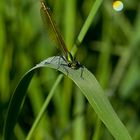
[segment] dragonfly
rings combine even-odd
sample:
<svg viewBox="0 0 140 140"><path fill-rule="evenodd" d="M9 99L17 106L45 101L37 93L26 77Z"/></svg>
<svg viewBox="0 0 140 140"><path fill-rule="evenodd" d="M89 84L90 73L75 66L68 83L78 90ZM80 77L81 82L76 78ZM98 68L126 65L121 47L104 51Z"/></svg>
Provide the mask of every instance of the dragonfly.
<svg viewBox="0 0 140 140"><path fill-rule="evenodd" d="M40 11L42 19L51 37L51 34L53 39L57 45L58 50L60 50L62 54L62 59L67 63L65 64L59 64L65 66L66 66L72 69L77 70L80 68L81 68L81 76L80 74L81 78L83 74L83 68L84 68L82 64L75 59L67 48L63 38L60 33L57 27L55 22L52 17L52 15L50 9L47 5L45 1L46 0L41 0L41 6ZM68 76L68 71L65 69L67 73Z"/></svg>

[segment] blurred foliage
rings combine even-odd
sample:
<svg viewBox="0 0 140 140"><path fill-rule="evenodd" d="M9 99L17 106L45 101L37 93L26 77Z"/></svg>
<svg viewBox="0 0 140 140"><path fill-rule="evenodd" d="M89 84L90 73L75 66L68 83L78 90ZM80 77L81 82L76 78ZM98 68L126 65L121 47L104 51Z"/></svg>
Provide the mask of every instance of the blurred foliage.
<svg viewBox="0 0 140 140"><path fill-rule="evenodd" d="M139 102L140 98L140 4L139 0L135 0L131 1L127 0L123 0L124 6L123 11L117 12L112 9L112 4L113 0L104 0L104 1L95 18L92 25L78 50L77 55L78 60L94 73L97 78L106 92L116 112L127 128L134 140L140 140L140 106ZM19 80L24 73L42 60L50 56L59 54L51 41L49 41L47 32L43 26L40 14L40 5L39 1L31 0L5 0L1 0L0 5L0 64L1 68L0 73L0 138L1 140L4 120L6 115L6 111L8 106L9 100ZM107 130L100 121L80 92L66 76L59 86L53 99L49 105L48 109L36 131L33 139L46 139L50 140L55 139L83 139L109 140L113 139ZM18 123L15 129L13 139L24 139L28 132L46 97L56 79L58 72L48 69L43 69L36 74L29 88L27 97L19 118ZM70 50L87 16L94 1L92 0L52 0L47 0L54 14L54 17L68 45Z"/></svg>

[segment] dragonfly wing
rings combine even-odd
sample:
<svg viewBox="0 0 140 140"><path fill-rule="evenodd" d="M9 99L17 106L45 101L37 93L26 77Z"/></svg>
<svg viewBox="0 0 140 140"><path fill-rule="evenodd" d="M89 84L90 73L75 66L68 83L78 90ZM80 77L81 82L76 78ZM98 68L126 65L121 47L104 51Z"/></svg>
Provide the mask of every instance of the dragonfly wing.
<svg viewBox="0 0 140 140"><path fill-rule="evenodd" d="M51 11L50 13L50 8L46 6L46 5L45 1L41 1L41 7L40 11L42 19L47 30L51 39L53 40L51 41L54 41L57 47L63 54L67 59L67 55L69 54L69 51L67 49L64 41L63 38L58 30L58 29L55 22L52 18Z"/></svg>

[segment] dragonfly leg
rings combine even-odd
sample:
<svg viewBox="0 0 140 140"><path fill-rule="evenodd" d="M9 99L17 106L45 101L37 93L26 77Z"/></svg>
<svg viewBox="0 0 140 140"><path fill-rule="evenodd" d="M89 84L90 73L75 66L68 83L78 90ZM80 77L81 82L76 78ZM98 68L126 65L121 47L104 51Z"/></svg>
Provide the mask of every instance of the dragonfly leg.
<svg viewBox="0 0 140 140"><path fill-rule="evenodd" d="M60 64L66 72L67 73L67 77L69 73L67 69L65 68L69 66L66 64Z"/></svg>
<svg viewBox="0 0 140 140"><path fill-rule="evenodd" d="M55 56L49 61L51 62L45 62L45 64L51 64L49 63L53 62L53 60L57 57Z"/></svg>
<svg viewBox="0 0 140 140"><path fill-rule="evenodd" d="M63 63L59 64L62 66L65 71L66 71L68 77L68 73L69 73L67 69L65 68L70 66L67 65L69 64L61 64ZM83 80L84 79L83 76L84 68L81 64L80 70L81 68L81 72L80 76Z"/></svg>
<svg viewBox="0 0 140 140"><path fill-rule="evenodd" d="M83 76L84 67L82 65L81 67L81 73L80 77L83 79L84 79Z"/></svg>
<svg viewBox="0 0 140 140"><path fill-rule="evenodd" d="M60 59L58 61L58 65L57 70L60 68L61 64L61 57L66 63L66 60L64 56L61 56L57 59Z"/></svg>
<svg viewBox="0 0 140 140"><path fill-rule="evenodd" d="M61 64L60 65L60 61L61 57L57 58L59 59L58 62L57 71L59 69Z"/></svg>
<svg viewBox="0 0 140 140"><path fill-rule="evenodd" d="M51 62L53 62L57 56L54 56L49 62L45 62L45 64L51 64ZM58 65L56 69L58 70L59 69L61 64L60 65L60 61L61 57L57 58L60 59L58 61Z"/></svg>

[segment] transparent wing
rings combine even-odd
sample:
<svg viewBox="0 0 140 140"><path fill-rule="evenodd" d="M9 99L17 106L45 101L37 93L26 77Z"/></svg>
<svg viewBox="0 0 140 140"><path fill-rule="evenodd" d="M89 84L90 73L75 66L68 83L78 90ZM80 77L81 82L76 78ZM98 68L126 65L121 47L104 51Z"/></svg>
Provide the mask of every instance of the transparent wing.
<svg viewBox="0 0 140 140"><path fill-rule="evenodd" d="M44 23L45 27L47 30L51 39L54 41L57 47L63 54L66 58L67 58L67 57L69 53L69 52L66 47L65 43L59 31L58 30L57 26L56 28L56 24L55 22L52 18L52 15L51 15L49 7L48 8L44 0L42 0L41 3L41 7L40 11L42 19Z"/></svg>

